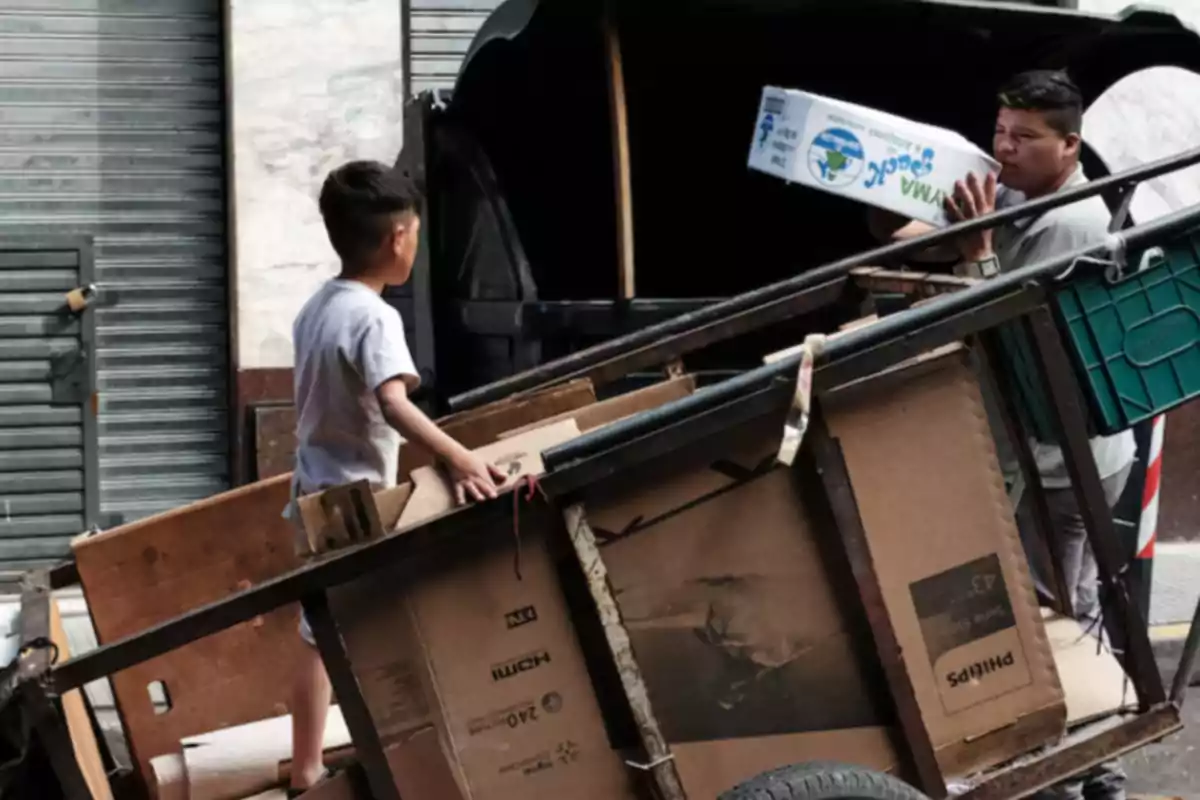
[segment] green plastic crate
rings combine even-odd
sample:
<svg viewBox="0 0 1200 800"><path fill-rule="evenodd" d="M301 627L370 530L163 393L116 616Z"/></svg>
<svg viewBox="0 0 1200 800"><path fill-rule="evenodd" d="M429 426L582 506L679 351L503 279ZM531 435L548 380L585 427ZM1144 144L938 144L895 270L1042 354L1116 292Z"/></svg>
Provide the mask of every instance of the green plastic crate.
<svg viewBox="0 0 1200 800"><path fill-rule="evenodd" d="M1200 395L1200 228L1158 247L1159 253L1150 252L1145 268L1114 282L1101 275L1080 276L1056 292L1055 298L1064 332L1091 415L1095 431L1104 435L1116 433L1178 406ZM1129 253L1129 264L1135 267L1142 262L1143 253Z"/></svg>

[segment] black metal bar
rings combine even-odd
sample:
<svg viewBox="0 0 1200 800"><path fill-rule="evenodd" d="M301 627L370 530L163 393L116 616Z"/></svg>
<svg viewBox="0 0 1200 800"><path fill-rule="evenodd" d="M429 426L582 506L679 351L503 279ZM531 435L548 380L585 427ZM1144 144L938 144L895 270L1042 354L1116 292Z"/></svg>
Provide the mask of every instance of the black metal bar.
<svg viewBox="0 0 1200 800"><path fill-rule="evenodd" d="M1192 620L1176 672L1174 676L1169 700L1178 708L1182 708L1192 677L1195 673L1195 667L1197 656L1200 651L1200 602L1198 602Z"/></svg>
<svg viewBox="0 0 1200 800"><path fill-rule="evenodd" d="M903 242L890 244L812 269L802 274L728 299L703 309L595 346L453 397L449 402L451 410L461 411L552 382L578 376L603 363L648 346L664 338L677 336L697 327L712 324L820 283L843 277L854 267L875 266L947 242L963 234L1034 216L1059 207L1200 163L1200 147L1132 169L961 223Z"/></svg>
<svg viewBox="0 0 1200 800"><path fill-rule="evenodd" d="M1161 704L1167 698L1146 627L1131 597L1114 523L1090 446L1081 397L1073 378L1074 372L1050 311L1043 306L1024 319L1029 333L1040 378L1046 389L1056 440L1062 451L1065 464L1098 568L1105 623L1116 648L1123 648L1127 671L1138 693L1140 706L1144 709Z"/></svg>
<svg viewBox="0 0 1200 800"><path fill-rule="evenodd" d="M1045 296L1040 285L1032 284L1025 288L967 310L952 314L907 334L888 339L874 346L852 353L845 357L819 366L814 370L814 385L819 390L839 385L877 372L904 360L1018 317L1037 307Z"/></svg>
<svg viewBox="0 0 1200 800"><path fill-rule="evenodd" d="M373 800L402 800L395 784L379 734L362 693L336 622L330 610L326 593L322 591L305 596L302 600L305 615L311 628L352 741L358 762L362 765Z"/></svg>
<svg viewBox="0 0 1200 800"><path fill-rule="evenodd" d="M1027 433L1021 424L1011 380L1005 370L994 368L1004 359L997 339L993 331L984 331L979 337L981 348L979 355L984 367L983 376L993 387L993 397L998 400L1007 436L1013 448L1030 497L1030 510L1035 529L1038 559L1053 581L1055 610L1067 617L1074 618L1072 602L1060 559L1055 556L1053 549L1053 522L1047 499Z"/></svg>
<svg viewBox="0 0 1200 800"><path fill-rule="evenodd" d="M610 337L640 329L713 304L718 299L661 299L639 298L631 300L511 301L464 300L454 303L460 325L473 333L487 335L548 337L565 334L580 337Z"/></svg>
<svg viewBox="0 0 1200 800"><path fill-rule="evenodd" d="M873 347L887 340L911 336L921 329L957 314L974 311L987 302L1052 279L1081 258L1109 254L1109 246L1135 248L1200 224L1200 204L1113 236L1112 242L1088 247L1004 274L964 290L945 294L922 306L882 318L876 323L848 331L828 341L819 363L832 363ZM547 466L561 465L589 454L610 449L623 440L644 434L655 427L729 401L776 378L793 378L801 356L797 353L655 409L590 432L545 454ZM982 328L962 330L961 335L976 332Z"/></svg>
<svg viewBox="0 0 1200 800"><path fill-rule="evenodd" d="M1074 733L1046 754L1032 760L1023 760L989 775L984 781L958 797L962 800L1008 800L1027 796L1079 774L1097 765L1162 739L1183 727L1176 709L1169 704L1163 704L1114 726L1109 726L1090 736Z"/></svg>
<svg viewBox="0 0 1200 800"><path fill-rule="evenodd" d="M811 500L825 500L811 504L813 508L825 505L831 525L838 531L871 631L896 710L902 734L899 751L906 750L921 790L933 799L946 798L947 791L928 730L925 726L891 618L884 601L882 587L872 558L852 485L840 446L827 430L818 405L813 411L797 466L803 475L818 478L824 490L822 499L813 491Z"/></svg>

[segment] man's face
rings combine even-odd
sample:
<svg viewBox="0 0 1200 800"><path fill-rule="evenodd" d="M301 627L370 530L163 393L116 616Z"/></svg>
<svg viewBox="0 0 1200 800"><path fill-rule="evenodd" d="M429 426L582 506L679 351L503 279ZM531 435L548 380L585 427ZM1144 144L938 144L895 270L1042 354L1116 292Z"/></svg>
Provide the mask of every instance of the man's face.
<svg viewBox="0 0 1200 800"><path fill-rule="evenodd" d="M994 157L1002 164L999 180L1002 184L1030 196L1039 196L1055 189L1061 178L1074 167L1078 156L1080 139L1077 134L1064 135L1049 125L1043 112L1001 108L998 113L993 144Z"/></svg>
<svg viewBox="0 0 1200 800"><path fill-rule="evenodd" d="M392 262L387 281L391 285L403 285L410 277L417 253L420 229L420 216L411 213L400 216L393 224L391 242Z"/></svg>

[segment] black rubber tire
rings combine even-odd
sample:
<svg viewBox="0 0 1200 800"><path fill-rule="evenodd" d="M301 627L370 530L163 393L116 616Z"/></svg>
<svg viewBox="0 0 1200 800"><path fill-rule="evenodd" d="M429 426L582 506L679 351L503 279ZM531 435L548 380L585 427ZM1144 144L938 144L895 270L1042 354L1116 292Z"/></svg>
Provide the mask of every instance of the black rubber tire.
<svg viewBox="0 0 1200 800"><path fill-rule="evenodd" d="M757 776L721 794L718 800L930 800L927 796L908 784L890 775L854 765L832 762L809 762L780 768Z"/></svg>

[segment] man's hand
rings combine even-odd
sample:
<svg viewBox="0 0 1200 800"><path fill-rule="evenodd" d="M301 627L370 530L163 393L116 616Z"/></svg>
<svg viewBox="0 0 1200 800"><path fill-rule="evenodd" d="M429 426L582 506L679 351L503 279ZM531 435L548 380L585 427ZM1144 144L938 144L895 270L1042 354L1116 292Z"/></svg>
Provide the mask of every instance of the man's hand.
<svg viewBox="0 0 1200 800"><path fill-rule="evenodd" d="M954 196L947 197L944 202L947 215L952 223L978 218L995 210L997 184L995 173L989 173L982 182L974 173L969 173L966 180L956 182ZM993 230L989 229L962 236L958 240L957 244L960 255L965 262L975 262L993 256L992 241Z"/></svg>
<svg viewBox="0 0 1200 800"><path fill-rule="evenodd" d="M485 461L476 454L469 451L465 451L452 461L446 463L454 489L455 498L458 505L466 505L468 498L478 501L497 497L497 487L505 482L507 476L495 466Z"/></svg>

